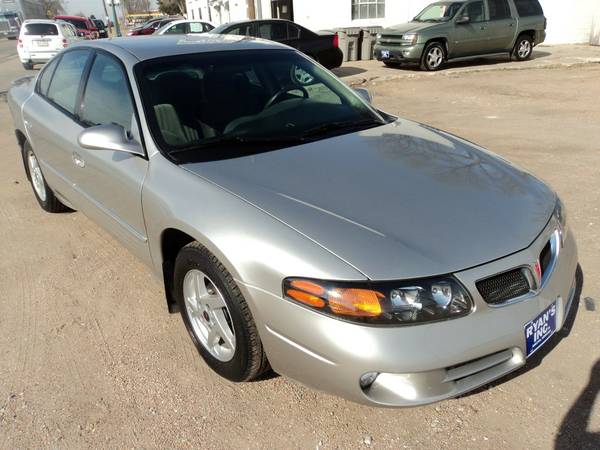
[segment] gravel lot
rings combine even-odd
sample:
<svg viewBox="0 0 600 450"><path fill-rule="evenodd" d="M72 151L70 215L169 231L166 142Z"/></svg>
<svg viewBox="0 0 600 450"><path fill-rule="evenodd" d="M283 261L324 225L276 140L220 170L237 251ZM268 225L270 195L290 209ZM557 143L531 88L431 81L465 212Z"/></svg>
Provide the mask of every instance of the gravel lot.
<svg viewBox="0 0 600 450"><path fill-rule="evenodd" d="M384 110L439 127L486 146L551 183L567 204L571 229L577 235L584 282L570 335L562 339L554 337L546 350L516 375L461 398L415 409L372 409L308 389L288 379L274 375L250 384L231 384L214 375L199 358L178 316L166 313L161 284L150 276L150 272L111 237L80 213L48 215L39 208L24 175L6 103L0 102L0 424L0 448L84 447L213 448L458 448L600 448L600 280L598 270L600 263L600 67L592 65L568 68L440 74L369 84L376 105Z"/></svg>

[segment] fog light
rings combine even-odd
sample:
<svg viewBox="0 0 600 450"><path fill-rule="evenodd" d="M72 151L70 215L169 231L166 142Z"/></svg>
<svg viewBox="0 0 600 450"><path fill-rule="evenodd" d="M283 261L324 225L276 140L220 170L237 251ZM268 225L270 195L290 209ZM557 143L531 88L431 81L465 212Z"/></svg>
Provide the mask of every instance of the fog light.
<svg viewBox="0 0 600 450"><path fill-rule="evenodd" d="M377 372L370 372L363 374L360 378L360 385L362 389L365 389L371 386L374 382L378 376L380 374Z"/></svg>

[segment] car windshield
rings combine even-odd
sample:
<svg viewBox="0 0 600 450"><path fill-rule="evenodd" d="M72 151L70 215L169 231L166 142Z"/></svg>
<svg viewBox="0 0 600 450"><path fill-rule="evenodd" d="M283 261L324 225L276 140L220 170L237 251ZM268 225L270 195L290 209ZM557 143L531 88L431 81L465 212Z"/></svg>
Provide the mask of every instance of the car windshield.
<svg viewBox="0 0 600 450"><path fill-rule="evenodd" d="M381 125L385 122L379 113L330 73L296 52L287 50L231 51L167 57L139 63L135 70L152 134L163 151L179 162L223 159L267 151Z"/></svg>
<svg viewBox="0 0 600 450"><path fill-rule="evenodd" d="M23 35L28 35L43 36L54 35L58 35L58 30L55 24L45 23L30 23L24 25Z"/></svg>
<svg viewBox="0 0 600 450"><path fill-rule="evenodd" d="M453 18L463 4L462 2L441 2L439 3L435 3L428 6L416 16L413 20L419 22L441 22L448 21Z"/></svg>

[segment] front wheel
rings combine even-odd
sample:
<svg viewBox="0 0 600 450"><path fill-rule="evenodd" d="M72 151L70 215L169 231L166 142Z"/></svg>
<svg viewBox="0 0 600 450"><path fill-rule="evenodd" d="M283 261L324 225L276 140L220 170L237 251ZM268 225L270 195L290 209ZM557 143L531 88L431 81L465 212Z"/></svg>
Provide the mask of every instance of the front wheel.
<svg viewBox="0 0 600 450"><path fill-rule="evenodd" d="M174 292L185 325L198 351L207 364L218 374L232 381L249 381L259 376L268 369L268 362L254 321L245 299L232 277L223 265L207 249L197 242L192 242L184 247L179 253L176 259L174 273Z"/></svg>
<svg viewBox="0 0 600 450"><path fill-rule="evenodd" d="M446 57L446 53L445 48L443 44L439 42L432 42L426 46L422 56L421 63L421 69L429 71L436 71L440 69L445 61Z"/></svg>
<svg viewBox="0 0 600 450"><path fill-rule="evenodd" d="M531 57L533 49L533 41L531 37L527 35L522 35L518 38L513 51L513 56L519 61L523 61L528 59Z"/></svg>

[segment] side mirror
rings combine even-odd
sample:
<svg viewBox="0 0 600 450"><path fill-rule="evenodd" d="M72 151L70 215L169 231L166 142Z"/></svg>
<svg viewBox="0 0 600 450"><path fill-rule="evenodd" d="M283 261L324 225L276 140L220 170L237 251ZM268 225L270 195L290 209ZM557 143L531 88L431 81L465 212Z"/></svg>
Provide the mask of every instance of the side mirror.
<svg viewBox="0 0 600 450"><path fill-rule="evenodd" d="M134 140L128 138L125 129L121 126L113 124L106 125L100 125L91 127L84 130L79 134L78 142L81 147L89 149L105 150L109 150L144 156L144 151L140 144Z"/></svg>
<svg viewBox="0 0 600 450"><path fill-rule="evenodd" d="M370 104L372 103L372 97L368 89L364 88L354 88L354 91L365 101Z"/></svg>
<svg viewBox="0 0 600 450"><path fill-rule="evenodd" d="M456 20L456 24L466 24L470 23L470 17L468 16L461 16Z"/></svg>

